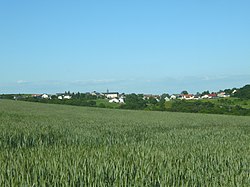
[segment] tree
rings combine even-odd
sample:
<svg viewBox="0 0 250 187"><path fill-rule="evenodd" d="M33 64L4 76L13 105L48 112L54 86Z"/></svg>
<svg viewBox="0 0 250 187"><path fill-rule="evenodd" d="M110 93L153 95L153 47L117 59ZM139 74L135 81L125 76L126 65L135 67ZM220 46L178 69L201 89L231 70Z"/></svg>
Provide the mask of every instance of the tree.
<svg viewBox="0 0 250 187"><path fill-rule="evenodd" d="M239 89L234 95L236 97L243 99L250 99L250 85L245 85L245 86Z"/></svg>
<svg viewBox="0 0 250 187"><path fill-rule="evenodd" d="M133 109L142 109L146 108L146 102L143 98L143 95L141 94L137 94L139 95L132 93L134 94L130 94L126 96L126 104L121 106L122 108Z"/></svg>
<svg viewBox="0 0 250 187"><path fill-rule="evenodd" d="M188 94L188 91L185 90L180 93L184 95Z"/></svg>
<svg viewBox="0 0 250 187"><path fill-rule="evenodd" d="M155 105L157 102L157 100L153 97L149 97L148 102L150 104L151 104Z"/></svg>
<svg viewBox="0 0 250 187"><path fill-rule="evenodd" d="M162 94L160 99L164 99L164 101L166 97L170 98L170 95L166 93L164 93Z"/></svg>
<svg viewBox="0 0 250 187"><path fill-rule="evenodd" d="M210 94L209 90L205 91L204 92L203 90L202 95L206 95Z"/></svg>

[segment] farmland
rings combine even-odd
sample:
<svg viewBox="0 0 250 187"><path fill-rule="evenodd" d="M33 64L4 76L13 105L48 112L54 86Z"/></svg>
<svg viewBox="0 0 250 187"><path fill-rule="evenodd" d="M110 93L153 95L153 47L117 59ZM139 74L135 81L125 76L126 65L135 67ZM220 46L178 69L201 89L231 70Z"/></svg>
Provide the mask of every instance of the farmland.
<svg viewBox="0 0 250 187"><path fill-rule="evenodd" d="M0 100L0 186L250 186L250 116L235 116L204 114L174 113L165 112L147 111L117 110L97 108L24 102L20 101Z"/></svg>

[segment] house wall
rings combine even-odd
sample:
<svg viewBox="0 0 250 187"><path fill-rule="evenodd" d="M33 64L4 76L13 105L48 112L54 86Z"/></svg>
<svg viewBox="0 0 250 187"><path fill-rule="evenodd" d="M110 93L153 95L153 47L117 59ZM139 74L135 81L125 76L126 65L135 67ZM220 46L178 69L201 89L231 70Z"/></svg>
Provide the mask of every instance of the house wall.
<svg viewBox="0 0 250 187"><path fill-rule="evenodd" d="M108 98L117 98L118 96L118 94L106 94L105 96Z"/></svg>

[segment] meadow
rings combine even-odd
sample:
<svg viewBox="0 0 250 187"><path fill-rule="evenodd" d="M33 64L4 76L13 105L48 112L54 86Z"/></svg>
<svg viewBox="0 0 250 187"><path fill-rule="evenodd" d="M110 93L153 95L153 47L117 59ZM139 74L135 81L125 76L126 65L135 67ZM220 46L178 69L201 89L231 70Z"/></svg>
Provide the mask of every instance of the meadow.
<svg viewBox="0 0 250 187"><path fill-rule="evenodd" d="M250 186L250 116L235 116L204 114L175 113L151 111L119 110L99 108L36 103L6 100L0 100L0 186L137 186L228 186Z"/></svg>

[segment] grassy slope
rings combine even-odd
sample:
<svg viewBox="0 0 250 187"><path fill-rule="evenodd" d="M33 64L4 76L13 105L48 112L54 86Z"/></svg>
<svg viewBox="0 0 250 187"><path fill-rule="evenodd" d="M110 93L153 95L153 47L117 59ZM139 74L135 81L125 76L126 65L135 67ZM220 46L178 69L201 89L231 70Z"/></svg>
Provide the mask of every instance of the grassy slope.
<svg viewBox="0 0 250 187"><path fill-rule="evenodd" d="M250 117L217 115L156 112L120 110L67 106L0 100L0 168L0 186L9 185L29 185L34 184L38 185L49 184L71 185L124 186L134 186L171 185L178 186L185 185L248 186L250 179L250 143Z"/></svg>

